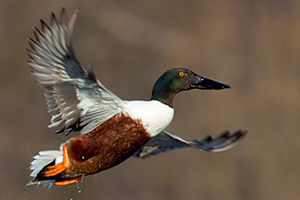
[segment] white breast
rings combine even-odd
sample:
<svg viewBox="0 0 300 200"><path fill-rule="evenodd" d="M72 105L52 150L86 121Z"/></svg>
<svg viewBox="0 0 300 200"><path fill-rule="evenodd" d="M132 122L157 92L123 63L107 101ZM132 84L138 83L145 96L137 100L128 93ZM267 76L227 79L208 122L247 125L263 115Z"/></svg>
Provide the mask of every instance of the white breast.
<svg viewBox="0 0 300 200"><path fill-rule="evenodd" d="M140 119L143 124L148 132L150 133L152 137L156 135L166 128L169 125L173 118L174 113L174 109L158 101L154 100L150 101L126 101L126 105L123 111L124 114L128 114L131 118L136 119Z"/></svg>

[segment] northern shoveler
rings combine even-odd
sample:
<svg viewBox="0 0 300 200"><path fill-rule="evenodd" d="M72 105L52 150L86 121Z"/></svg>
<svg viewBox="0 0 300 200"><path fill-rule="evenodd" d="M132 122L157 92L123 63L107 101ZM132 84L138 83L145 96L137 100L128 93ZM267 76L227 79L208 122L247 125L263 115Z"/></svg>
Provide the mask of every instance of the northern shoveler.
<svg viewBox="0 0 300 200"><path fill-rule="evenodd" d="M147 101L123 101L106 88L96 78L91 66L82 67L75 56L72 44L72 38L75 21L78 14L77 10L67 17L63 8L58 19L52 14L50 25L41 20L41 30L34 28L35 40L30 38L29 43L31 50L27 50L29 58L27 65L31 68L31 73L37 82L44 90L49 112L52 116L50 127L64 127L55 133L81 131L79 136L73 137L61 145L60 150L42 151L34 157L30 167L32 180L28 185L44 183L48 184L65 185L80 180L83 176L97 173L115 166L132 156L142 158L176 148L191 147L202 150L216 152L227 150L237 145L246 134L248 130L239 130L233 133L226 131L215 139L209 136L200 141L187 141L172 133L166 131L165 129L172 120L174 111L172 101L174 96L181 91L193 89L216 90L230 88L229 85L211 80L198 75L188 69L182 68L176 68L166 71L156 82L153 88L151 99Z"/></svg>

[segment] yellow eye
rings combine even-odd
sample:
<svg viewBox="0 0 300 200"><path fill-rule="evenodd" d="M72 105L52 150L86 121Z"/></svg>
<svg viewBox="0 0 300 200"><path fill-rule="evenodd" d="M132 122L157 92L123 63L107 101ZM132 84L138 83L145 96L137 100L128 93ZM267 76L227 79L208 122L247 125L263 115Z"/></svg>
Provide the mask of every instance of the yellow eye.
<svg viewBox="0 0 300 200"><path fill-rule="evenodd" d="M179 72L179 76L184 76L184 72Z"/></svg>

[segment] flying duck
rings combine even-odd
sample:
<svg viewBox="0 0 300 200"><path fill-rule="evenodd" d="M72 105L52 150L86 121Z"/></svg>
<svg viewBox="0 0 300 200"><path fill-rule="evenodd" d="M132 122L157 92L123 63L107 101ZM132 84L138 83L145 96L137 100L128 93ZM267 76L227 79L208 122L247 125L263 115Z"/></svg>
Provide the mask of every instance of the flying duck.
<svg viewBox="0 0 300 200"><path fill-rule="evenodd" d="M28 38L31 49L26 51L29 57L27 64L31 70L31 74L39 86L43 88L49 112L52 116L49 128L62 127L56 133L66 132L66 134L73 132L80 131L80 135L71 138L61 145L60 150L41 151L35 156L30 166L32 181L28 185L44 183L51 185L65 185L75 182L84 176L94 174L116 166L130 157L144 158L176 148L191 147L205 151L220 152L230 149L237 145L246 134L248 130L238 130L233 133L226 131L214 139L210 135L199 141L187 141L172 133L165 130L172 120L174 112L172 100L176 94L182 91L194 89L215 90L230 88L229 85L211 80L198 75L189 69L181 68L171 69L162 74L153 87L151 99L147 101L123 101L106 88L96 77L91 66L83 67L76 58L72 45L72 38L75 21L79 13L76 9L68 18L63 7L58 19L52 12L51 21L49 26L41 19L41 30L35 28L34 33L35 39Z"/></svg>

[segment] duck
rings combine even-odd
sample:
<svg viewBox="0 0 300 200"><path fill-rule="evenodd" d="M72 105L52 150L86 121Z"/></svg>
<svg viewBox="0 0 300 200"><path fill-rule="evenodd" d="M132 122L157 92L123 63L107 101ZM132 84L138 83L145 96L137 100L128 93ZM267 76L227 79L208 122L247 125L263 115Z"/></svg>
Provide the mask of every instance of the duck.
<svg viewBox="0 0 300 200"><path fill-rule="evenodd" d="M41 184L50 185L67 185L79 181L85 176L95 174L111 168L123 162L130 157L144 158L178 148L190 147L205 151L220 152L233 148L244 138L248 131L247 129L240 129L232 133L227 130L214 139L209 135L200 140L187 141L172 133L165 130L171 122L174 114L173 99L176 94L180 92L194 89L207 90L218 90L230 88L230 85L212 80L201 76L186 68L176 68L170 69L163 73L155 83L150 100L146 101L138 100L126 101L121 99L105 87L96 77L91 64L84 68L76 58L72 44L72 39L75 22L79 12L75 10L68 17L64 8L62 8L58 18L52 13L49 26L41 19L41 29L34 27L34 39L28 38L30 48L27 52L29 59L27 63L31 74L39 86L43 88L46 101L51 118L51 124L47 127L60 129L54 133L63 133L67 135L73 132L80 132L80 134L69 139L60 146L59 150L48 150L40 151L34 158L30 166L32 180L27 185Z"/></svg>

